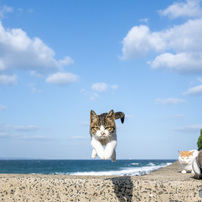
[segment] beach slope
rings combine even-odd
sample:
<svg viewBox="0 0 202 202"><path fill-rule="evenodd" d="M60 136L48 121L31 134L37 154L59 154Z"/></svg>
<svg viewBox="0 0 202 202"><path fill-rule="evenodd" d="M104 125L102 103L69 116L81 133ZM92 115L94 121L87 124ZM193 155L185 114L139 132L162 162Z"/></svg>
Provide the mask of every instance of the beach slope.
<svg viewBox="0 0 202 202"><path fill-rule="evenodd" d="M182 174L178 172L182 169L181 168L178 162L174 162L174 163L144 176L72 176L40 175L0 174L0 200L3 201L76 201L149 201L200 201L202 200L199 196L199 190L202 189L202 181L193 178L193 174Z"/></svg>

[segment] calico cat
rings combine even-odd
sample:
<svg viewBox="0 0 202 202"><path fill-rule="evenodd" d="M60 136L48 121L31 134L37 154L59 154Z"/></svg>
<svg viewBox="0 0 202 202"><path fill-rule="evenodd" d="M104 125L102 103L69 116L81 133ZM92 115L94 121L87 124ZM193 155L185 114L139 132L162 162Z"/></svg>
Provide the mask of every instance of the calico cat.
<svg viewBox="0 0 202 202"><path fill-rule="evenodd" d="M198 151L196 150L191 150L189 151L181 151L183 152L178 151L179 153L180 154L178 159L182 167L182 169L181 173L183 173L192 172L193 174L192 165L192 164L194 160L198 154Z"/></svg>
<svg viewBox="0 0 202 202"><path fill-rule="evenodd" d="M97 155L102 159L110 159L111 157L112 162L116 162L116 151L115 151L117 144L117 139L116 130L115 119L121 119L121 122L124 123L124 120L125 116L123 112L118 112L114 113L112 109L109 113L105 113L98 115L92 110L91 109L90 116L90 126L91 144L93 148L91 157L95 159ZM103 145L104 146L106 147L104 149Z"/></svg>
<svg viewBox="0 0 202 202"><path fill-rule="evenodd" d="M195 158L192 164L193 172L194 170L195 176L196 178L201 179L202 177L202 151L201 149L198 153L197 157Z"/></svg>

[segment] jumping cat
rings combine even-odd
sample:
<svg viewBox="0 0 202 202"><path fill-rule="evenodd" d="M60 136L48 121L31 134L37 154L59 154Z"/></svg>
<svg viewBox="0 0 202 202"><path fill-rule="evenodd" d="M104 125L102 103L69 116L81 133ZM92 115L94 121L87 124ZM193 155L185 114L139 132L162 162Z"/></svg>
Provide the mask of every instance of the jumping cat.
<svg viewBox="0 0 202 202"><path fill-rule="evenodd" d="M90 126L91 144L93 148L91 157L95 159L97 155L102 159L110 159L111 157L112 162L116 162L116 151L115 151L117 144L117 139L116 130L115 119L121 119L121 122L124 123L125 114L122 112L118 112L114 113L113 109L108 113L103 113L99 115L98 115L92 110L91 109L90 116ZM104 146L106 147L104 149L103 145Z"/></svg>
<svg viewBox="0 0 202 202"><path fill-rule="evenodd" d="M192 150L188 151L181 151L183 152L178 151L179 153L180 154L178 159L182 167L182 169L181 173L185 173L189 172L193 173L192 164L194 160L198 154L198 151L196 150Z"/></svg>

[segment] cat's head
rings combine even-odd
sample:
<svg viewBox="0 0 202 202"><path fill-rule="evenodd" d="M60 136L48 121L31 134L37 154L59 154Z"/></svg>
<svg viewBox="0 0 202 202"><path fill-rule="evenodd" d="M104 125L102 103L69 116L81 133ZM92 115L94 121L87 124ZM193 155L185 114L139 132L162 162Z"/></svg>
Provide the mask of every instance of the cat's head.
<svg viewBox="0 0 202 202"><path fill-rule="evenodd" d="M193 156L194 151L178 151L179 153L179 159L180 163L184 164L184 165L192 163L194 157Z"/></svg>
<svg viewBox="0 0 202 202"><path fill-rule="evenodd" d="M97 115L93 110L91 110L90 115L90 132L91 136L94 136L99 139L103 139L110 138L111 135L115 133L116 128L115 121L115 115L113 110L106 114Z"/></svg>

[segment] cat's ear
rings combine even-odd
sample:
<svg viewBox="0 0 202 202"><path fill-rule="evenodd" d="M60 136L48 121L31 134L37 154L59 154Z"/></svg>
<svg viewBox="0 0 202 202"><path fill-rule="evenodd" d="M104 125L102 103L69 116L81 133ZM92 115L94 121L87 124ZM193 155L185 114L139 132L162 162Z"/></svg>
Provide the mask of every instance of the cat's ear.
<svg viewBox="0 0 202 202"><path fill-rule="evenodd" d="M190 155L193 155L194 151L192 151L191 150Z"/></svg>
<svg viewBox="0 0 202 202"><path fill-rule="evenodd" d="M114 111L112 110L107 114L106 118L113 120L115 119Z"/></svg>
<svg viewBox="0 0 202 202"><path fill-rule="evenodd" d="M93 120L97 118L98 118L98 116L92 109L90 112L90 119Z"/></svg>

